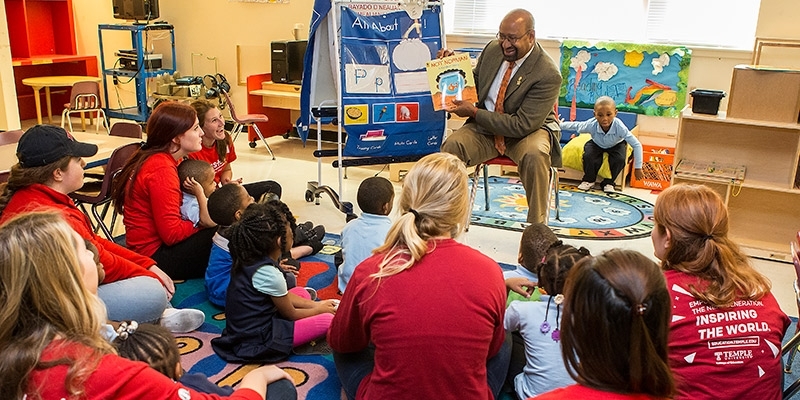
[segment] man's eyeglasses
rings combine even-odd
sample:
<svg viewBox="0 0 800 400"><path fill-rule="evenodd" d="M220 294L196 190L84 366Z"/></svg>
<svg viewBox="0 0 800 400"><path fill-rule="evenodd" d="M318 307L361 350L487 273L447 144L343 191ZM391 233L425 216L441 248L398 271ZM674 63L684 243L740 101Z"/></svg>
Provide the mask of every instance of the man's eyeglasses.
<svg viewBox="0 0 800 400"><path fill-rule="evenodd" d="M508 41L512 44L514 44L526 36L532 31L528 30L524 35L519 37L511 36L507 36L503 34L498 32L496 35L497 40L502 43L503 42L507 40Z"/></svg>

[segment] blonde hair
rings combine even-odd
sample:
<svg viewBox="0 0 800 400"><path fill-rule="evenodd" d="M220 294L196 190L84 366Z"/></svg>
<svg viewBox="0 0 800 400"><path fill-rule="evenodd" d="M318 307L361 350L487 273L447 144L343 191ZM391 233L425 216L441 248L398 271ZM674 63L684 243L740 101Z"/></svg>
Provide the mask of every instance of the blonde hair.
<svg viewBox="0 0 800 400"><path fill-rule="evenodd" d="M83 272L75 249L86 244L76 242L72 229L57 212L33 212L19 215L7 221L0 229L0 305L0 357L0 393L11 398L22 398L26 391L36 389L28 387L29 375L35 369L44 369L59 365L68 365L65 386L71 396L78 397L83 394L83 383L96 367L103 354L114 353L113 347L100 336L101 324L106 322L106 310L101 301L85 287L82 280ZM92 350L78 358L63 357L46 363L40 360L42 351L56 338L86 345Z"/></svg>
<svg viewBox="0 0 800 400"><path fill-rule="evenodd" d="M658 196L654 211L655 229L663 235L668 231L670 235L670 244L662 261L662 268L666 270L675 270L699 277L708 283L708 287L696 288L692 284L689 288L692 295L708 304L718 307L728 307L737 299L758 300L771 290L770 282L752 267L747 257L736 244L728 237L729 225L727 209L719 194L704 185L678 184L669 188Z"/></svg>
<svg viewBox="0 0 800 400"><path fill-rule="evenodd" d="M429 252L430 239L442 236L457 237L463 230L469 210L469 194L466 169L463 162L453 155L446 153L435 153L424 157L413 166L404 179L398 206L402 215L394 222L387 235L385 243L373 252L386 254L379 266L379 271L371 275L374 279L391 276L410 268Z"/></svg>

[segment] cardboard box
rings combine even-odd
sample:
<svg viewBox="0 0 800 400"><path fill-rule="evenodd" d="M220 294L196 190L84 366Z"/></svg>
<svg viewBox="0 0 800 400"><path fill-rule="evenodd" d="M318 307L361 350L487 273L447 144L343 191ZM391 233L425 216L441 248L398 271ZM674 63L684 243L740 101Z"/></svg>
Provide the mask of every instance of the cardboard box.
<svg viewBox="0 0 800 400"><path fill-rule="evenodd" d="M790 123L798 123L800 116L800 70L782 69L760 66L737 65L734 69L728 103L727 117Z"/></svg>

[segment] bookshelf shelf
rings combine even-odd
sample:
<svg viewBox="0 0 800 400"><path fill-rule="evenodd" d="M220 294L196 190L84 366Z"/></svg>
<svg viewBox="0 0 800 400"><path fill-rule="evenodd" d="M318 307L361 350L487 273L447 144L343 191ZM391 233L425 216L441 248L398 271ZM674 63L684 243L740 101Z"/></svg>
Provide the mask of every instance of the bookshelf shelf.
<svg viewBox="0 0 800 400"><path fill-rule="evenodd" d="M800 156L800 124L739 118L727 118L724 112L717 116L696 114L687 109L681 114L676 147L676 165L682 160L690 160L701 163L716 163L724 165L740 165L746 167L743 181L724 182L702 176L689 176L675 172L672 184L681 183L703 184L717 191L725 200L729 210L730 236L752 256L790 262L788 243L793 240L800 226L800 214L796 211L800 200L800 189L795 186Z"/></svg>

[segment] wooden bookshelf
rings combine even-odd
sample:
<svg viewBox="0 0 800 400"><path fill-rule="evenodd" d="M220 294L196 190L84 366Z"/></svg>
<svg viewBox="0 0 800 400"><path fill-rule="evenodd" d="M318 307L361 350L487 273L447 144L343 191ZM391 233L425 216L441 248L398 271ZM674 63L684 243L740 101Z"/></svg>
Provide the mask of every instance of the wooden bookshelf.
<svg viewBox="0 0 800 400"><path fill-rule="evenodd" d="M683 176L674 173L672 184L681 183L703 184L717 191L725 200L729 209L730 235L752 256L790 262L789 242L794 239L800 225L800 214L797 210L800 203L800 190L794 186L800 155L800 124L739 118L729 118L723 113L716 115L694 114L688 109L681 113L676 148L676 164L685 159L696 161L733 165L743 165L747 168L743 182L721 183L699 177Z"/></svg>

